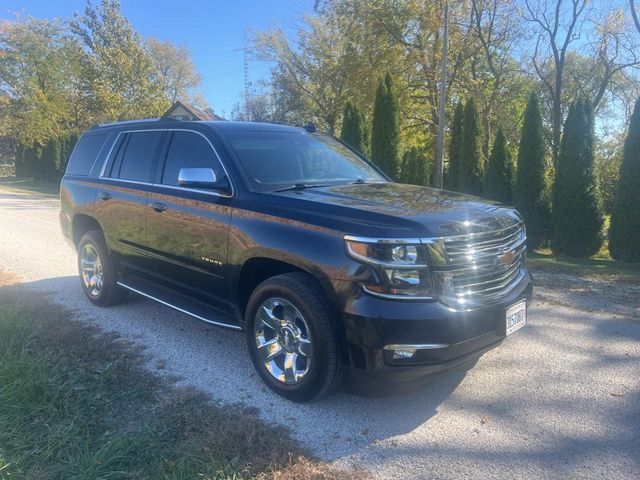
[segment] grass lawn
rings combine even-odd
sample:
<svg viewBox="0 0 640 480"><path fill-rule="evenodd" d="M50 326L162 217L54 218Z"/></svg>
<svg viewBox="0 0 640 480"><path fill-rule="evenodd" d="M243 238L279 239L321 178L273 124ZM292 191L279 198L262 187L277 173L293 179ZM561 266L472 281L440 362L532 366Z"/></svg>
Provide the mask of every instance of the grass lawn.
<svg viewBox="0 0 640 480"><path fill-rule="evenodd" d="M12 279L0 274L0 318L0 479L200 479L335 479L364 478L362 472L343 472L310 457L292 440L286 430L266 424L259 419L255 410L240 406L232 407L213 404L204 395L177 386L150 373L144 368L145 355L127 343L70 319L68 312L43 300L34 302L34 295L16 286L6 286Z"/></svg>
<svg viewBox="0 0 640 480"><path fill-rule="evenodd" d="M40 193L46 195L55 196L59 196L59 183L54 183L44 182L32 179L27 179L12 177L0 177L0 189L4 189L14 191L22 191Z"/></svg>
<svg viewBox="0 0 640 480"><path fill-rule="evenodd" d="M598 254L594 258L584 259L555 257L547 250L541 250L533 253L529 253L527 257L527 265L534 274L537 272L552 273L561 273L583 277L614 282L640 284L640 264L634 264L616 261L609 258L605 258L603 254Z"/></svg>

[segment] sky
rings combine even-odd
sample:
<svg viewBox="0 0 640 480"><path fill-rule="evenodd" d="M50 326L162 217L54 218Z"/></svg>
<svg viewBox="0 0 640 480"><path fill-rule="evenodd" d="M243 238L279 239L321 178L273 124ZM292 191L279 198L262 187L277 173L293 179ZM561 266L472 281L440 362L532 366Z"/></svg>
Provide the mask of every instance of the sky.
<svg viewBox="0 0 640 480"><path fill-rule="evenodd" d="M281 26L289 35L293 35L296 22L300 15L313 7L313 0L141 0L121 0L122 11L142 37L153 37L178 44L186 44L190 49L194 63L203 80L200 89L217 114L229 115L235 103L240 100L244 87L243 49L247 44L246 38L251 38L251 32L264 30L274 26ZM75 12L82 12L87 0L0 0L0 18L14 18L14 11L40 18L71 18ZM268 62L250 61L249 66L249 80L254 83L267 76L270 66ZM100 0L92 0L95 5Z"/></svg>

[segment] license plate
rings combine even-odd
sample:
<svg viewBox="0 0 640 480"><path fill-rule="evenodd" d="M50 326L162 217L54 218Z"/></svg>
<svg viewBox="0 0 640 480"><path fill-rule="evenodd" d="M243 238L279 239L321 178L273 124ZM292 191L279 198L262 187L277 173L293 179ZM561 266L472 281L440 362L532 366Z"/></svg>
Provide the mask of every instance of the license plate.
<svg viewBox="0 0 640 480"><path fill-rule="evenodd" d="M526 325L527 321L526 310L526 301L523 301L514 305L510 307L506 311L506 334L507 336L513 333L521 328Z"/></svg>

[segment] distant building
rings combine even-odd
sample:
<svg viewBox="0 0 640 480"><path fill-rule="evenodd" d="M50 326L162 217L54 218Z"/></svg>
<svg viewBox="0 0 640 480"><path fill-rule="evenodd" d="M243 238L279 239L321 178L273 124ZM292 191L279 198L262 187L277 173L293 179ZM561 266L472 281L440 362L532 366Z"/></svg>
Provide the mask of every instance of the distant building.
<svg viewBox="0 0 640 480"><path fill-rule="evenodd" d="M164 118L171 118L184 121L202 121L225 120L212 112L203 110L199 108L178 100L161 116Z"/></svg>

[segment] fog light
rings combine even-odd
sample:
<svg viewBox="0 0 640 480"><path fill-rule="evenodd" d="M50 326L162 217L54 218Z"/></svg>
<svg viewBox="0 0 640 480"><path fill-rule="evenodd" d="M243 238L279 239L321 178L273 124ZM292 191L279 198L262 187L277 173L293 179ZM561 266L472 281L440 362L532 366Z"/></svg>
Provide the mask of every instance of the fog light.
<svg viewBox="0 0 640 480"><path fill-rule="evenodd" d="M408 359L413 357L417 349L413 348L406 348L402 349L394 350L393 354L393 358L394 360L403 359Z"/></svg>

